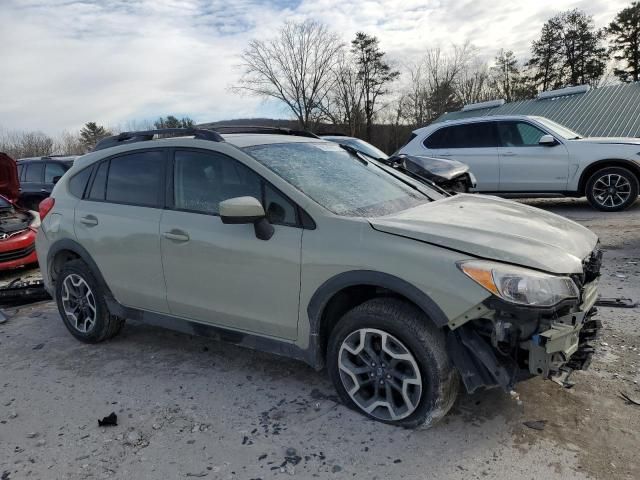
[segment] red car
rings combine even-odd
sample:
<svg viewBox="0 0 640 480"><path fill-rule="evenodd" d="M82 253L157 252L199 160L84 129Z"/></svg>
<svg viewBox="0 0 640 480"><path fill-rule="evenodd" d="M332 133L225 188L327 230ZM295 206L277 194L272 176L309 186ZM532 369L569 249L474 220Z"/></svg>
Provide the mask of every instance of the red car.
<svg viewBox="0 0 640 480"><path fill-rule="evenodd" d="M19 207L15 203L19 195L19 183L16 162L6 154L0 152L0 271L12 269L35 263L37 262L35 247L36 230L39 225L39 216L35 213Z"/></svg>

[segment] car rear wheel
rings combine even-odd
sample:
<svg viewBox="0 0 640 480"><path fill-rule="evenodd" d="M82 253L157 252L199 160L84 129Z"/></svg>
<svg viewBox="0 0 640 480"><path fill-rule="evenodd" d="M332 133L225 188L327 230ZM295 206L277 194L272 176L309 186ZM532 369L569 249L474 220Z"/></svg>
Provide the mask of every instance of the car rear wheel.
<svg viewBox="0 0 640 480"><path fill-rule="evenodd" d="M590 177L586 185L586 191L587 199L594 208L604 211L618 211L626 209L634 203L638 196L638 179L633 173L625 168L619 167L608 167L597 171Z"/></svg>
<svg viewBox="0 0 640 480"><path fill-rule="evenodd" d="M97 343L111 338L118 334L124 325L124 319L110 314L103 297L103 292L90 269L82 260L72 260L65 264L59 273L56 283L56 299L59 312L66 327L75 338L87 343Z"/></svg>
<svg viewBox="0 0 640 480"><path fill-rule="evenodd" d="M331 335L328 348L328 369L336 390L344 403L354 409L376 420L391 424L412 428L422 425L430 426L446 415L456 399L459 387L459 377L446 354L444 334L432 324L421 311L412 305L395 298L377 298L366 302L350 311L338 322Z"/></svg>

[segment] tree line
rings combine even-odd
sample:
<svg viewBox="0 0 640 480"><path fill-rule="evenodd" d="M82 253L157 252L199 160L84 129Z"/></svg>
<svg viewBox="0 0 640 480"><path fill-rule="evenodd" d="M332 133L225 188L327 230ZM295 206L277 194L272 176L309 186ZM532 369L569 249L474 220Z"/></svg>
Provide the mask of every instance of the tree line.
<svg viewBox="0 0 640 480"><path fill-rule="evenodd" d="M501 48L491 62L483 60L470 42L452 46L448 49L430 48L415 62L398 65L389 60L376 36L359 31L348 44L326 25L316 21L285 22L272 38L250 41L239 58L241 75L232 89L236 92L276 100L286 106L296 120L271 122L321 133L338 132L367 139L383 150L391 152L403 145L411 130L428 124L446 112L458 110L465 104L503 98L508 102L534 98L541 91L577 85L601 86L614 82L631 82L640 80L640 0L617 13L607 26L597 29L592 17L578 9L562 12L548 19L531 45L528 60L519 62L512 50ZM39 132L0 132L0 150L16 158L57 154L82 154L91 150L97 141L118 131L88 121L79 132L64 132L56 139ZM136 130L193 126L193 119L170 115L151 122L131 122L122 130Z"/></svg>
<svg viewBox="0 0 640 480"><path fill-rule="evenodd" d="M95 122L87 122L78 132L65 131L55 138L38 131L0 131L0 152L6 153L14 159L55 155L82 155L92 150L98 141L102 139L120 132L121 128L108 128ZM188 117L179 118L172 115L164 117L159 117L155 122L131 122L121 131L136 130L143 130L192 127L195 121Z"/></svg>

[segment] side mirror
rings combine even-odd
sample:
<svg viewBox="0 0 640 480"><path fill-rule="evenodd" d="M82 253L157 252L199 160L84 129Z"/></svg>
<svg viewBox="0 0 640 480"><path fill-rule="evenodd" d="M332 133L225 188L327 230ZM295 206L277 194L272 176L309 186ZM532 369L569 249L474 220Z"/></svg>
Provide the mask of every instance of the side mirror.
<svg viewBox="0 0 640 480"><path fill-rule="evenodd" d="M253 223L255 231L256 237L261 240L269 240L273 235L274 229L267 219L262 205L255 197L237 197L226 200L219 203L219 212L221 219L224 224L244 224Z"/></svg>
<svg viewBox="0 0 640 480"><path fill-rule="evenodd" d="M553 146L557 144L557 142L555 138L551 135L546 134L548 135L543 135L539 140L539 145L546 146Z"/></svg>
<svg viewBox="0 0 640 480"><path fill-rule="evenodd" d="M57 184L62 177L63 176L54 176L53 179L53 183L54 185Z"/></svg>

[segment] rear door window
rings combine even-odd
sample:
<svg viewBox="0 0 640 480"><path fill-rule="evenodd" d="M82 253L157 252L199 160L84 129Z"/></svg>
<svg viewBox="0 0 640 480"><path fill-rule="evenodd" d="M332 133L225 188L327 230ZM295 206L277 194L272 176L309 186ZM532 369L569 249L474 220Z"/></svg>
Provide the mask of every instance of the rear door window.
<svg viewBox="0 0 640 480"><path fill-rule="evenodd" d="M444 127L446 128L441 128L432 133L424 142L425 147L429 149L438 149L447 148L447 138L451 127Z"/></svg>
<svg viewBox="0 0 640 480"><path fill-rule="evenodd" d="M43 171L44 163L31 163L26 165L25 182L30 183L42 183L43 177Z"/></svg>
<svg viewBox="0 0 640 480"><path fill-rule="evenodd" d="M151 151L137 152L111 158L107 177L106 192L106 201L109 202L151 207L156 207L160 206L164 197L164 161L166 156L164 151Z"/></svg>
<svg viewBox="0 0 640 480"><path fill-rule="evenodd" d="M82 198L88 181L90 177L92 171L92 167L88 167L78 173L72 177L69 181L69 190L72 195L78 198Z"/></svg>
<svg viewBox="0 0 640 480"><path fill-rule="evenodd" d="M497 147L498 144L495 132L495 126L494 122L479 122L451 127L451 130L448 139L451 148L484 148Z"/></svg>

